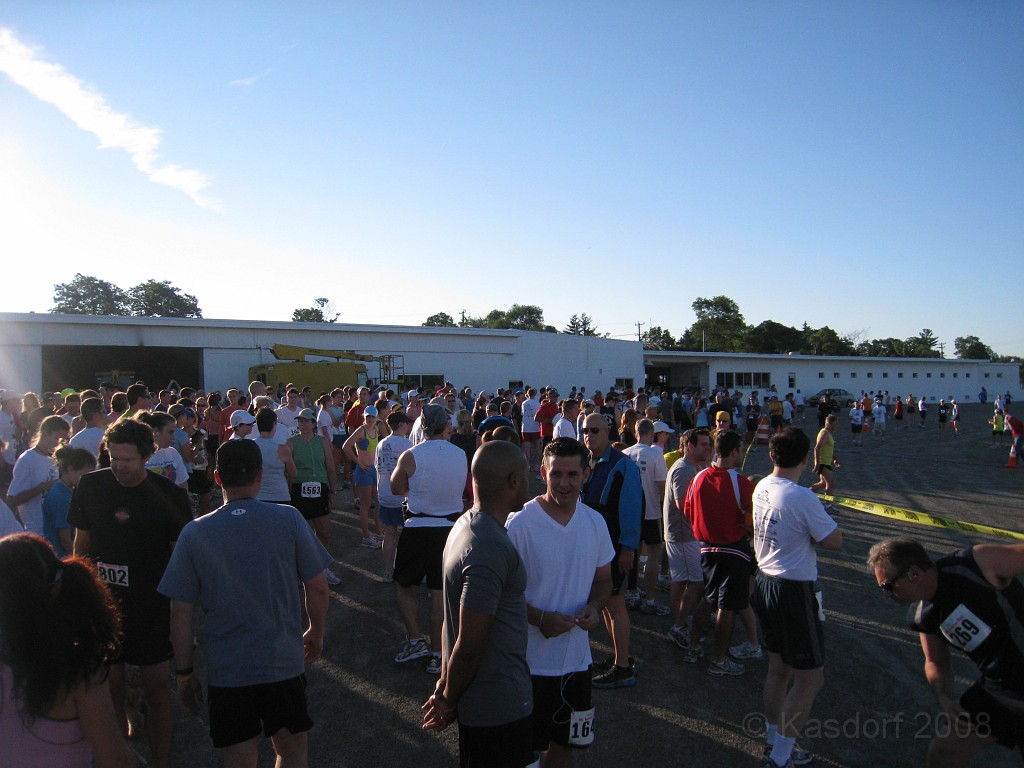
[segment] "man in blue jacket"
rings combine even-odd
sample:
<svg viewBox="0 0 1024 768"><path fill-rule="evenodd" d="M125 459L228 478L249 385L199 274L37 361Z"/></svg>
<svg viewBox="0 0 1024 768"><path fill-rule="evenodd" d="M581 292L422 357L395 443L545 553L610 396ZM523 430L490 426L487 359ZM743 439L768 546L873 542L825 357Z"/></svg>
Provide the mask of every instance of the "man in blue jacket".
<svg viewBox="0 0 1024 768"><path fill-rule="evenodd" d="M594 664L593 687L603 689L633 687L636 682L630 648L630 620L625 601L624 584L628 573L637 566L636 558L639 547L643 506L643 494L639 470L636 464L610 445L608 422L602 414L593 413L585 419L581 435L591 455L589 476L583 488L583 502L600 513L607 524L615 551L612 567L613 592L602 612L605 624L613 643L614 657Z"/></svg>

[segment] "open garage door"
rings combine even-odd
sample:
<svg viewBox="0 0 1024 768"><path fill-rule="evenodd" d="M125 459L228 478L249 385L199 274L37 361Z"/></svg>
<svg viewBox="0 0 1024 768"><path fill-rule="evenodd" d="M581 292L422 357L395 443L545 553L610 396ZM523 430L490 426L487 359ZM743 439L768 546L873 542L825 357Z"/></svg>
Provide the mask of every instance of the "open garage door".
<svg viewBox="0 0 1024 768"><path fill-rule="evenodd" d="M154 393L165 387L172 379L179 386L200 386L202 381L202 348L118 346L78 346L44 345L42 349L42 388L46 391L58 391L66 387L72 387L78 390L97 387L102 381L111 380L110 372L121 372L124 376L143 381Z"/></svg>

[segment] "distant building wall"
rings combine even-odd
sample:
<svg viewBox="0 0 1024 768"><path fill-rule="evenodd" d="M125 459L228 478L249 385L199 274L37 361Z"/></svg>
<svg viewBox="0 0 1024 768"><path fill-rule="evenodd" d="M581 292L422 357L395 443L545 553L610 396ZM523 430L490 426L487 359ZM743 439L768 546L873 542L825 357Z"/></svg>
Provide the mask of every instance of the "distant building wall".
<svg viewBox="0 0 1024 768"><path fill-rule="evenodd" d="M963 402L974 401L983 386L988 390L988 400L1009 391L1015 400L1022 397L1018 364L971 360L924 358L885 358L791 355L756 355L725 353L647 352L644 357L649 371L667 372L667 389L692 388L694 379L699 379L701 389L707 391L719 385L746 392L765 389L773 383L782 394L799 389L806 395L812 395L824 389L844 389L854 394L889 391L890 397L912 395L933 400L952 397Z"/></svg>
<svg viewBox="0 0 1024 768"><path fill-rule="evenodd" d="M526 331L196 319L0 313L0 387L36 391L43 388L44 377L42 348L52 358L59 358L60 347L124 348L124 369L135 370L133 348L194 349L201 357L199 381L178 381L179 385L198 385L208 390L247 385L249 366L277 361L269 350L274 343L355 352L364 355L403 355L405 375L434 374L475 390L504 387L515 381L536 385L554 385L566 393L573 386L604 390L618 379L629 379L640 386L644 379L644 352L639 342ZM380 376L375 363L366 363L371 380ZM93 381L80 381L77 386L91 385ZM152 386L161 386L163 381L146 382Z"/></svg>

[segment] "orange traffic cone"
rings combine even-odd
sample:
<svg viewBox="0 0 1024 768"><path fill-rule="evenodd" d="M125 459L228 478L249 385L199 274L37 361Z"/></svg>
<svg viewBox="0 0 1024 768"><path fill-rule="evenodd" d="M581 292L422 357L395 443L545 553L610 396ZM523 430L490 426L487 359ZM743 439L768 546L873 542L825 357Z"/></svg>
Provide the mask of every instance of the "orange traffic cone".
<svg viewBox="0 0 1024 768"><path fill-rule="evenodd" d="M757 439L757 443L761 445L768 445L770 437L769 424L769 420L767 417L763 417L758 421Z"/></svg>
<svg viewBox="0 0 1024 768"><path fill-rule="evenodd" d="M1016 442L1011 443L1011 447L1008 462L1006 465L1007 468L1015 468L1018 466L1016 448Z"/></svg>

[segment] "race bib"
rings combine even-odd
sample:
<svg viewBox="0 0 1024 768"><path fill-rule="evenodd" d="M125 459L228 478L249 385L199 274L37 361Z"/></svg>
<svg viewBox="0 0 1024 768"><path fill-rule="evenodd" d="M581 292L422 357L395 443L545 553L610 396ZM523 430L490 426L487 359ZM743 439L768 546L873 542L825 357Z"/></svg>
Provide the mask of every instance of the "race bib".
<svg viewBox="0 0 1024 768"><path fill-rule="evenodd" d="M991 628L964 605L960 604L940 625L940 630L949 642L967 652L973 651L991 635Z"/></svg>
<svg viewBox="0 0 1024 768"><path fill-rule="evenodd" d="M302 498L321 498L321 483L311 481L309 482L301 483L300 494Z"/></svg>
<svg viewBox="0 0 1024 768"><path fill-rule="evenodd" d="M594 723L595 709L591 708L584 711L572 711L569 726L569 741L571 745L578 746L583 746L590 745L594 739Z"/></svg>
<svg viewBox="0 0 1024 768"><path fill-rule="evenodd" d="M129 587L129 570L127 565L109 564L97 561L96 565L100 579L109 584L117 586Z"/></svg>

